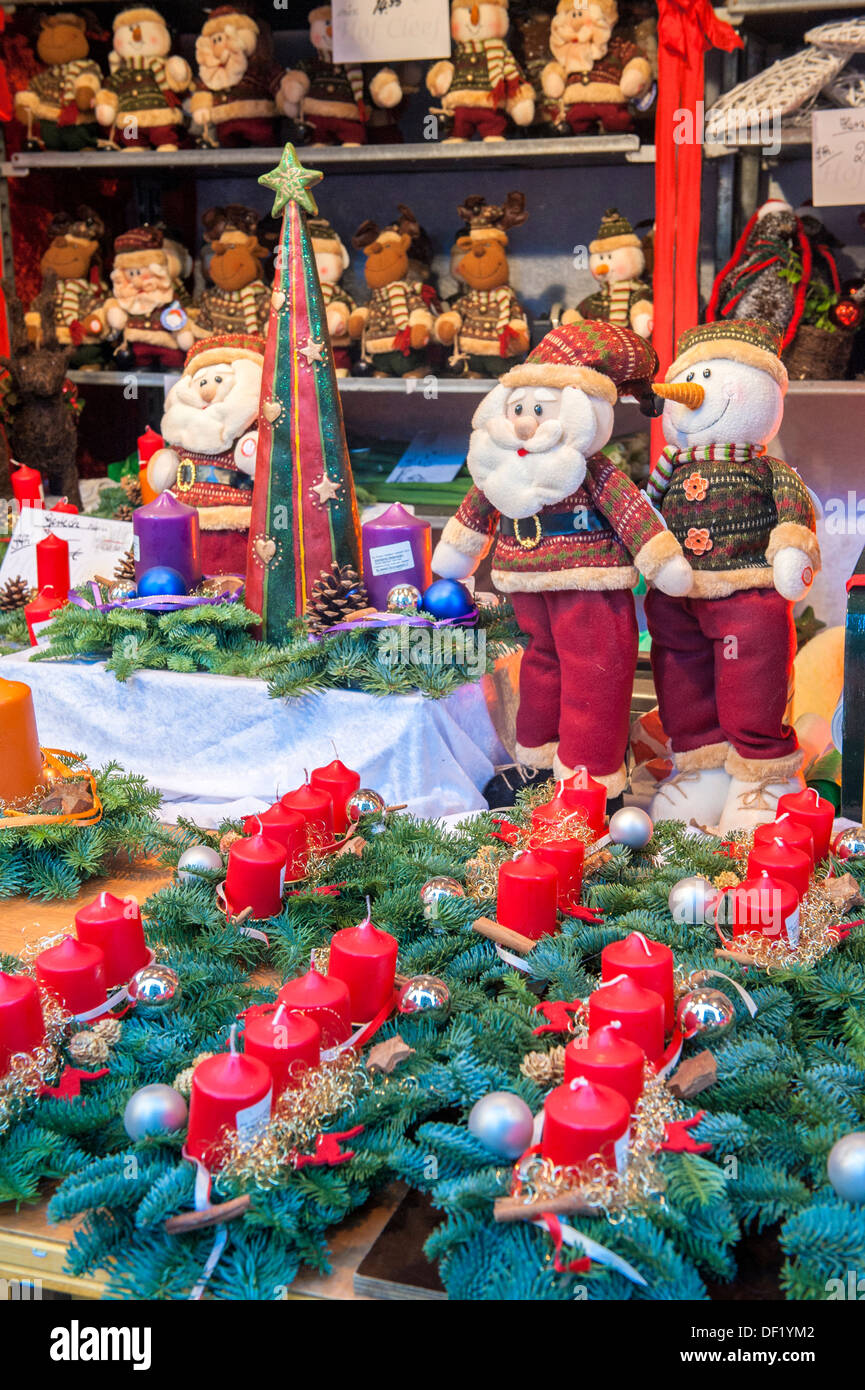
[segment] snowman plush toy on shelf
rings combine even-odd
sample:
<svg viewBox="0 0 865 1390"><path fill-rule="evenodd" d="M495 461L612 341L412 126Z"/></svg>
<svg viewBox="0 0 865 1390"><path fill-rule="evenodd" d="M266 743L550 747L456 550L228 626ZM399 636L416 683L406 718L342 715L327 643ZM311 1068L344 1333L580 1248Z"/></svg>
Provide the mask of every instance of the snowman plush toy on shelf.
<svg viewBox="0 0 865 1390"><path fill-rule="evenodd" d="M785 714L795 643L792 605L806 594L821 563L811 498L801 478L788 464L767 454L767 444L780 428L787 377L775 328L756 319L713 322L684 332L660 395L667 397L662 423L668 444L654 468L646 490L683 547L694 573L694 587L687 596L649 592L646 607L661 722L671 741L676 766L672 778L659 788L650 810L654 820L674 818L728 831L774 820L779 795L801 787L802 754Z"/></svg>

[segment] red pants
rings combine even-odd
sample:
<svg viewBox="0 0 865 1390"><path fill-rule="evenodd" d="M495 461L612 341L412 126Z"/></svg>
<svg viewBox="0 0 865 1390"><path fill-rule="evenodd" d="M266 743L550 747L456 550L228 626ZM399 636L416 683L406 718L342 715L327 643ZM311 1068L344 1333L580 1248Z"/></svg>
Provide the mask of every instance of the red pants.
<svg viewBox="0 0 865 1390"><path fill-rule="evenodd" d="M516 740L525 747L538 747L558 739L558 757L567 767L586 766L593 776L617 773L623 762L628 740L631 698L638 645L638 632L633 596L629 590L599 591L569 590L511 594L517 624L530 639L521 664L519 706L516 724Z"/></svg>
<svg viewBox="0 0 865 1390"><path fill-rule="evenodd" d="M475 132L480 138L504 136L507 126L507 121L504 112L481 107L456 107L453 112L453 124L451 135L457 139L470 140Z"/></svg>
<svg viewBox="0 0 865 1390"><path fill-rule="evenodd" d="M628 132L633 129L633 122L630 113L625 105L616 103L579 103L568 107L564 118L574 134L586 133L598 123L606 133L619 133Z"/></svg>
<svg viewBox="0 0 865 1390"><path fill-rule="evenodd" d="M266 148L274 144L274 127L273 120L267 117L259 117L249 116L232 119L212 127L222 147L237 147L247 145Z"/></svg>
<svg viewBox="0 0 865 1390"><path fill-rule="evenodd" d="M182 368L186 354L184 350L165 347L142 342L133 341L128 345L135 359L135 365L137 369L146 369L151 366L164 371L172 371Z"/></svg>
<svg viewBox="0 0 865 1390"><path fill-rule="evenodd" d="M333 116L315 114L307 118L313 129L313 138L316 143L331 144L366 144L366 128L363 123Z"/></svg>
<svg viewBox="0 0 865 1390"><path fill-rule="evenodd" d="M673 598L651 588L646 599L646 616L652 639L651 656L661 720L675 752L688 752L727 741L745 759L778 759L794 753L798 746L794 731L784 723L789 676L795 651L792 605L772 588L754 588L716 599Z"/></svg>
<svg viewBox="0 0 865 1390"><path fill-rule="evenodd" d="M151 146L157 148L166 144L183 145L185 133L183 125L172 125L144 127L137 127L136 135L126 135L122 121L119 119L113 136L119 145L130 148L135 147L146 148Z"/></svg>

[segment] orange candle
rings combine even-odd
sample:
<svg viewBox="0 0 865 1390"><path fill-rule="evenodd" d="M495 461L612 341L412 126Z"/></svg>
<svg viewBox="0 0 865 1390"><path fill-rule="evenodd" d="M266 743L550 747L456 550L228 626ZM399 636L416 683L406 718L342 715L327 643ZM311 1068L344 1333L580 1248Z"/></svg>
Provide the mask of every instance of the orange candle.
<svg viewBox="0 0 865 1390"><path fill-rule="evenodd" d="M0 679L0 777L0 803L10 804L30 798L42 780L43 769L31 691L25 683Z"/></svg>

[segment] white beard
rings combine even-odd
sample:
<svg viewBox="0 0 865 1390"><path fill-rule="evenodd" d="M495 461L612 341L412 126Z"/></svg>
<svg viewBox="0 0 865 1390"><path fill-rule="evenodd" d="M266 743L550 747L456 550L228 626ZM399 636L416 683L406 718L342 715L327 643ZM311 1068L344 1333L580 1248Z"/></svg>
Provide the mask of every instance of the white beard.
<svg viewBox="0 0 865 1390"><path fill-rule="evenodd" d="M568 16L557 17L553 19L550 38L550 48L555 59L570 72L590 72L595 63L605 56L608 48L612 29L601 21L588 21L585 25L581 23L573 24Z"/></svg>
<svg viewBox="0 0 865 1390"><path fill-rule="evenodd" d="M578 489L585 478L586 458L573 437L566 433L561 421L554 419L544 422L529 441L521 441L515 436L509 421L505 417L497 416L472 430L467 462L473 481L498 511L511 519L522 519L533 515L545 507L560 502ZM519 456L517 448L526 448L527 454Z"/></svg>
<svg viewBox="0 0 865 1390"><path fill-rule="evenodd" d="M175 296L174 287L170 277L167 273L154 278L155 282L150 284L146 290L139 291L115 280L112 276L115 297L126 313L133 317L149 315L155 308L171 303Z"/></svg>
<svg viewBox="0 0 865 1390"><path fill-rule="evenodd" d="M246 72L248 64L247 54L240 49L224 52L222 62L214 57L212 46L206 36L200 36L196 43L196 58L201 79L209 90L214 91L229 90L239 84Z"/></svg>
<svg viewBox="0 0 865 1390"><path fill-rule="evenodd" d="M193 453L216 454L231 448L239 437L254 426L257 418L261 385L261 368L252 361L238 361L231 365L236 378L235 385L223 400L203 406L198 392L191 387L191 377L182 377L168 393L161 425L161 431L167 445Z"/></svg>

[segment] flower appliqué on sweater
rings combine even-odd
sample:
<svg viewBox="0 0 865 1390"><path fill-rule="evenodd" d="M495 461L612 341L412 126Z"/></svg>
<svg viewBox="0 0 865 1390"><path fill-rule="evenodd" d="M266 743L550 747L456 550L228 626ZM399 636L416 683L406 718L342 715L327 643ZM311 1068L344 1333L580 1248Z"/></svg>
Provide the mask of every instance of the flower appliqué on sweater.
<svg viewBox="0 0 865 1390"><path fill-rule="evenodd" d="M713 543L707 528L700 528L690 527L683 542L684 547L696 555L702 555L712 549Z"/></svg>
<svg viewBox="0 0 865 1390"><path fill-rule="evenodd" d="M707 478L703 477L698 471L695 471L683 481L683 487L687 500L692 501L703 501L706 497L709 483Z"/></svg>

